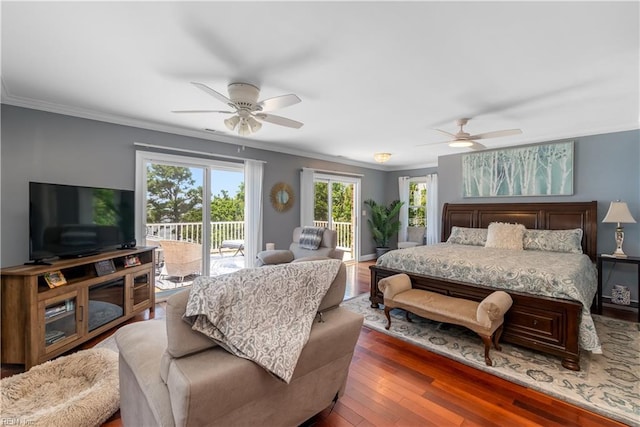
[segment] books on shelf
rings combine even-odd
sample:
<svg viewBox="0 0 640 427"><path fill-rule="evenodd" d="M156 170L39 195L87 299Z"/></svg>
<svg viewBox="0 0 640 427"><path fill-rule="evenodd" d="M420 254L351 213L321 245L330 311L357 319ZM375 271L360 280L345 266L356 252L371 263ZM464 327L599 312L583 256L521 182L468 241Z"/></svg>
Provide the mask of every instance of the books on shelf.
<svg viewBox="0 0 640 427"><path fill-rule="evenodd" d="M45 307L45 319L48 319L63 313L73 311L75 307L73 300L66 300L56 305Z"/></svg>

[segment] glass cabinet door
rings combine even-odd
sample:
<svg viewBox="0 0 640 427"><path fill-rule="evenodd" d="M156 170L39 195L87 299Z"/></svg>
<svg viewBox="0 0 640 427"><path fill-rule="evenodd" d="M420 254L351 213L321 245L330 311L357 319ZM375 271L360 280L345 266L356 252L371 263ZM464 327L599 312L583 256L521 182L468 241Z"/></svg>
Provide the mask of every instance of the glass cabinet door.
<svg viewBox="0 0 640 427"><path fill-rule="evenodd" d="M151 278L150 273L146 272L144 273L136 274L133 278L133 285L131 291L132 307L133 311L143 307L146 305L150 305L151 299L151 292L153 291L151 288Z"/></svg>
<svg viewBox="0 0 640 427"><path fill-rule="evenodd" d="M44 319L44 333L41 339L44 343L45 353L52 351L79 337L80 333L80 322L82 319L82 307L78 306L79 301L77 292L73 292L43 301L39 303L40 314Z"/></svg>

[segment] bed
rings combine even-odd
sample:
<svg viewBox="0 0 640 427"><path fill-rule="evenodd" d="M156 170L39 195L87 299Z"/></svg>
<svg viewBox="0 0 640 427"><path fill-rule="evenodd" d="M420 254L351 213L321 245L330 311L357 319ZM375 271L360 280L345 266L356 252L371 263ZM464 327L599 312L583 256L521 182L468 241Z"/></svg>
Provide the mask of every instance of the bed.
<svg viewBox="0 0 640 427"><path fill-rule="evenodd" d="M589 312L592 301L586 301L596 293L590 278L587 291L574 291L563 294L540 295L531 293L526 287L520 287L515 290L507 290L515 302L505 318L505 327L502 337L504 341L560 357L565 368L580 371L580 339L593 323ZM593 264L596 260L597 222L597 201L587 202L532 203L504 203L444 204L442 219L442 242L446 242L454 227L475 228L486 228L493 222L516 223L522 224L529 230L559 230L582 229L581 248L585 256L581 256L594 271ZM443 277L438 273L426 274L420 273L408 263L403 263L403 268L378 265L371 266L371 280L370 299L372 308L378 308L384 297L377 284L380 279L401 272L407 273L411 277L413 287L438 292L446 295L479 301L501 285L487 282L475 277L476 284L462 277ZM419 252L426 249L402 249L394 252L398 255ZM597 352L599 345L596 334L589 350ZM576 276L570 280L580 282L584 280ZM568 258L562 262L573 262ZM383 261L384 256L378 260Z"/></svg>

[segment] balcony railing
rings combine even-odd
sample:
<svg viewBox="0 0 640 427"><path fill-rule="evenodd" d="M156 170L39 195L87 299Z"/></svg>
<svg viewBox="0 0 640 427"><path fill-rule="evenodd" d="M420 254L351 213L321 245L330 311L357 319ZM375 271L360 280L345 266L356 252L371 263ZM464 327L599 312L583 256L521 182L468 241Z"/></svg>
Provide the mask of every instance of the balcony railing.
<svg viewBox="0 0 640 427"><path fill-rule="evenodd" d="M146 224L146 235L165 240L183 240L202 243L202 223L193 223L150 223ZM211 244L210 251L217 251L223 240L244 240L245 233L243 221L222 221L220 222L211 222L211 236L210 240ZM352 250L352 243L354 238L352 224L347 222L333 222L334 227L337 232L337 247L349 252ZM314 225L320 227L328 227L328 221L314 221Z"/></svg>

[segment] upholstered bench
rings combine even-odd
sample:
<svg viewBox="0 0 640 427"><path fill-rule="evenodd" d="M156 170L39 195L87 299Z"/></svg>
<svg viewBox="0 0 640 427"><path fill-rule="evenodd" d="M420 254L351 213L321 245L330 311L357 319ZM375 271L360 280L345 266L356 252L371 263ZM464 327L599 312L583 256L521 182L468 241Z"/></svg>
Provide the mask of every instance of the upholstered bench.
<svg viewBox="0 0 640 427"><path fill-rule="evenodd" d="M390 329L391 323L390 311L394 308L405 309L407 321L411 321L409 317L409 312L439 322L455 324L466 327L479 335L484 343L485 356L485 363L489 366L493 366L489 354L492 342L498 351L502 350L499 341L503 328L504 316L513 303L511 297L505 291L495 291L479 302L444 295L424 290L412 289L410 278L405 274L398 274L380 280L378 285L384 296L385 314L388 321L386 329Z"/></svg>

